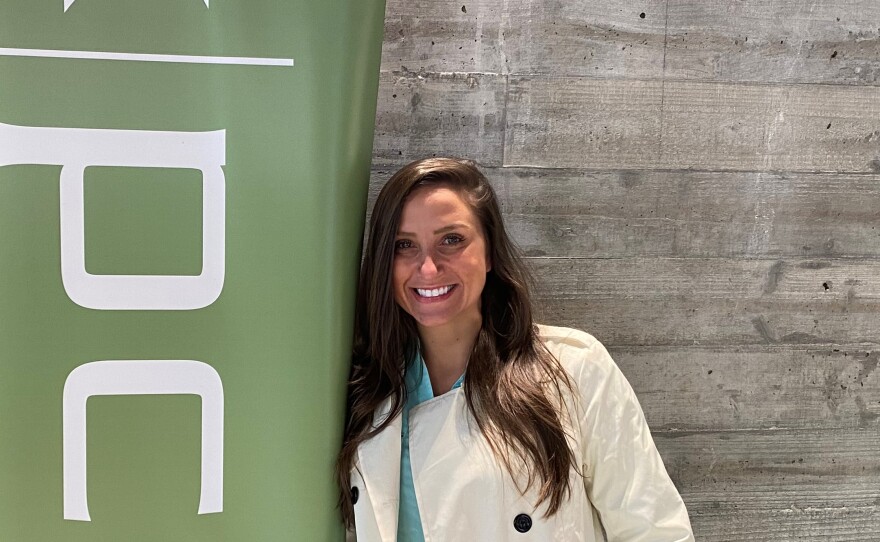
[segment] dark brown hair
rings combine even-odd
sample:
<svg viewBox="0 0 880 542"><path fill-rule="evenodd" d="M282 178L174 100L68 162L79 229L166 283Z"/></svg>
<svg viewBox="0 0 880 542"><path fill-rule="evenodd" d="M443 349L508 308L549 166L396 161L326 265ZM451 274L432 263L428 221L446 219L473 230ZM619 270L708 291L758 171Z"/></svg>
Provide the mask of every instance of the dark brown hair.
<svg viewBox="0 0 880 542"><path fill-rule="evenodd" d="M444 186L457 190L470 205L483 229L491 266L481 298L482 325L467 366L463 388L469 411L493 450L515 480L519 464L525 468L526 486L523 492L539 481L539 504L547 502L547 515L555 514L570 491L570 471L579 468L566 438L563 422L562 390L572 386L566 372L539 340L534 323L527 268L505 230L498 202L492 187L473 162L449 158L431 158L410 163L393 175L380 192L371 216L368 240L361 269L356 309L352 365L348 387L347 417L342 448L336 465L342 515L347 527L354 522L349 480L359 445L385 428L402 409L406 394L404 376L406 364L417 354L418 336L415 321L394 302L392 271L396 238L404 205L414 189L426 186ZM391 397L390 414L377 427L372 426L377 408Z"/></svg>

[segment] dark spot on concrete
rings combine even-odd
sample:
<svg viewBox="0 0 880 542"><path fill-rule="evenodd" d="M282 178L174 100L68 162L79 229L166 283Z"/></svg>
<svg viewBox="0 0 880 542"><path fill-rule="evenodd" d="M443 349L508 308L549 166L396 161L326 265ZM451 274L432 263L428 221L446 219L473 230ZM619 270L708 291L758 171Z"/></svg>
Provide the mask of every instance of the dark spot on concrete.
<svg viewBox="0 0 880 542"><path fill-rule="evenodd" d="M466 6L464 5L461 6L461 10L463 13L467 13Z"/></svg>
<svg viewBox="0 0 880 542"><path fill-rule="evenodd" d="M793 344L815 344L823 342L822 339L814 335L802 332L795 332L786 335L781 338L779 342Z"/></svg>
<svg viewBox="0 0 880 542"><path fill-rule="evenodd" d="M421 97L419 93L414 93L411 99L411 105L414 109L415 108L422 102Z"/></svg>
<svg viewBox="0 0 880 542"><path fill-rule="evenodd" d="M632 171L624 171L619 174L620 180L622 186L627 189L631 189L636 187L642 184L642 179L639 173Z"/></svg>
<svg viewBox="0 0 880 542"><path fill-rule="evenodd" d="M832 123L829 122L827 126L826 125L826 130L831 128L832 124ZM433 41L432 44L433 46Z"/></svg>
<svg viewBox="0 0 880 542"><path fill-rule="evenodd" d="M764 294L771 294L777 289L778 282L782 275L782 270L784 263L783 261L776 261L771 267L768 274L768 278L763 290Z"/></svg>
<svg viewBox="0 0 880 542"><path fill-rule="evenodd" d="M830 290L832 287L832 285L830 281L828 282L823 282L822 287L823 285L824 290Z"/></svg>
<svg viewBox="0 0 880 542"><path fill-rule="evenodd" d="M397 94L393 94L392 97L393 98L397 98Z"/></svg>
<svg viewBox="0 0 880 542"><path fill-rule="evenodd" d="M876 172L880 172L880 158L875 158L869 162L869 167L872 171Z"/></svg>
<svg viewBox="0 0 880 542"><path fill-rule="evenodd" d="M861 358L859 362L861 366L857 376L857 383L862 384L876 369L880 360L880 355L877 353L873 353L867 352L865 357Z"/></svg>
<svg viewBox="0 0 880 542"><path fill-rule="evenodd" d="M833 59L837 57L838 53L837 51L834 51L831 56L831 59Z"/></svg>
<svg viewBox="0 0 880 542"><path fill-rule="evenodd" d="M710 375L713 374L713 370L708 370L708 373L706 373Z"/></svg>
<svg viewBox="0 0 880 542"><path fill-rule="evenodd" d="M860 427L868 426L870 423L880 418L880 413L872 412L868 409L866 404L863 398L859 396L856 396L855 401L859 411L859 423Z"/></svg>
<svg viewBox="0 0 880 542"><path fill-rule="evenodd" d="M639 17L643 19L646 17L646 13L643 12L639 14Z"/></svg>
<svg viewBox="0 0 880 542"><path fill-rule="evenodd" d="M764 316L760 315L752 320L752 323L759 334L767 343L776 343L777 341L772 332L769 325Z"/></svg>
<svg viewBox="0 0 880 542"><path fill-rule="evenodd" d="M839 376L835 371L831 371L825 375L824 386L824 391L826 398L826 405L831 412L836 415L837 411L842 399L843 391L840 386Z"/></svg>
<svg viewBox="0 0 880 542"><path fill-rule="evenodd" d="M831 267L831 263L827 262L809 261L811 262L806 262L799 264L799 267L803 269L817 270Z"/></svg>

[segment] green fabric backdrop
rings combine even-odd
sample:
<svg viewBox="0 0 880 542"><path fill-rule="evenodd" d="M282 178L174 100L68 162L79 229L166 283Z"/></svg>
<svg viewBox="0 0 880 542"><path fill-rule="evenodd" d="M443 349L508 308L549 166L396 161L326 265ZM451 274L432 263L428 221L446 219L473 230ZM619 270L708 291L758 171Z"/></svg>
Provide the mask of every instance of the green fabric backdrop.
<svg viewBox="0 0 880 542"><path fill-rule="evenodd" d="M4 0L0 5L0 373L0 542L340 540L332 468L340 437L355 280L368 178L384 11L384 0L211 0L36 0ZM222 511L199 514L201 487L220 482ZM203 422L218 423L217 382L223 385L220 414L222 451L213 440L202 450ZM75 473L86 471L88 518L75 517ZM126 370L176 367L180 359L184 373L169 372L159 384ZM223 476L202 480L202 455L210 455L215 466L219 450ZM84 469L74 468L74 442L85 438ZM77 407L85 407L87 437L77 435ZM86 368L121 368L120 376L110 370L88 380ZM109 53L178 56L113 58ZM130 386L154 389L119 393L128 377ZM73 58L85 51L104 53L103 58ZM133 279L113 290L114 278Z"/></svg>

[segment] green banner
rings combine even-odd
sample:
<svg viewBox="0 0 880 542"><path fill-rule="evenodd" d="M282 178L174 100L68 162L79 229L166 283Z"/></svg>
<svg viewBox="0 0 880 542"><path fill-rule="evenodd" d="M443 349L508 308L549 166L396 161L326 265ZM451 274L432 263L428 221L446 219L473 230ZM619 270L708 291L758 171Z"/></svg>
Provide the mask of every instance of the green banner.
<svg viewBox="0 0 880 542"><path fill-rule="evenodd" d="M4 0L0 6L0 542L341 540L332 470L339 443L351 332L352 306L369 169L384 9L383 0Z"/></svg>

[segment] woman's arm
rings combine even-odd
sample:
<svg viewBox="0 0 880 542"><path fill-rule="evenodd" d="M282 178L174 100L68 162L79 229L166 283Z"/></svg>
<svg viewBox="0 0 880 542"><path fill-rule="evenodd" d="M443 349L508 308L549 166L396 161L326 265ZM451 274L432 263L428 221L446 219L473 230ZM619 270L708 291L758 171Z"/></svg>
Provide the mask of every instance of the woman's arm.
<svg viewBox="0 0 880 542"><path fill-rule="evenodd" d="M685 542L694 540L686 508L677 490L669 477L654 443L635 393L604 347L596 340L588 346L578 381L582 404L580 425L586 490L589 498L599 514L609 542Z"/></svg>

